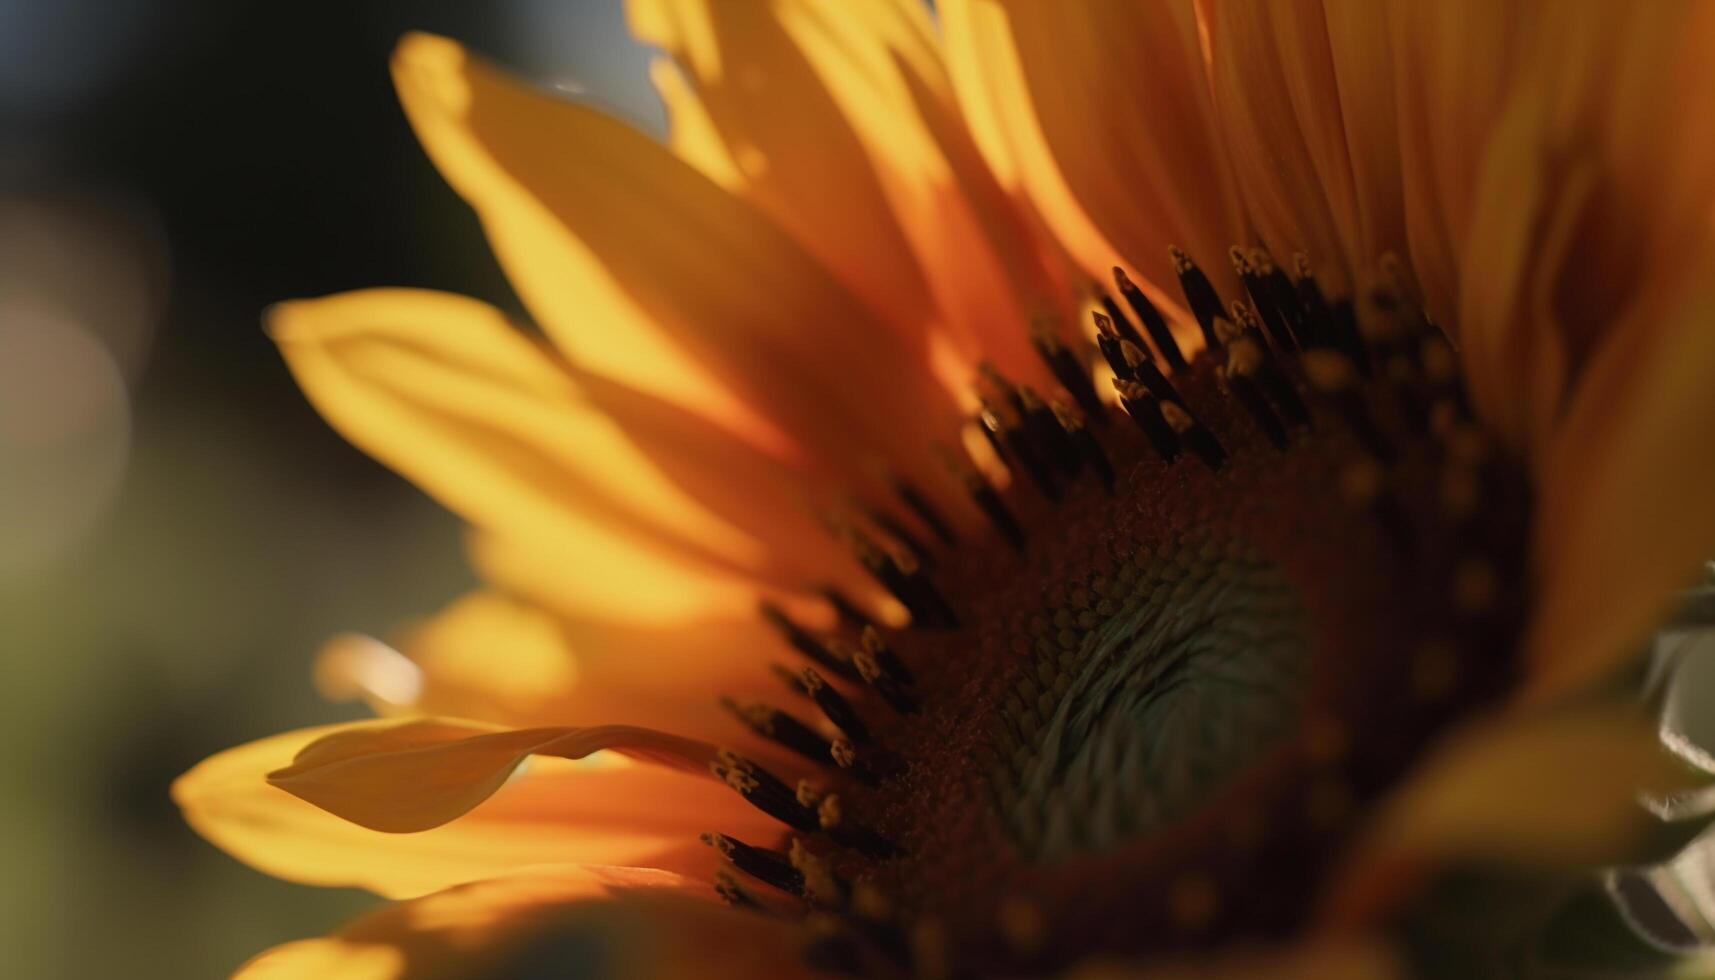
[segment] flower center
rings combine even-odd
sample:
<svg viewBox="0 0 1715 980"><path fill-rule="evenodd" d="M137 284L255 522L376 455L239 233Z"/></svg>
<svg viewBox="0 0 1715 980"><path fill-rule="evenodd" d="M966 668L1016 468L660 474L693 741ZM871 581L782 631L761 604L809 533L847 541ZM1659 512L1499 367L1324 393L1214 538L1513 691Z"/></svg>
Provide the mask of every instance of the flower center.
<svg viewBox="0 0 1715 980"><path fill-rule="evenodd" d="M1016 737L1006 740L1008 772L995 780L1006 823L1024 852L1043 861L1082 851L1102 851L1183 815L1290 733L1301 715L1310 659L1303 612L1288 581L1276 566L1245 553L1237 541L1184 542L1161 554L1144 551L1124 563L1103 597L1115 607L1111 616L1083 635L1075 651L1038 659L1037 673L1020 679L1007 701L1031 709L1012 715ZM1079 616L1076 608L1051 610L1043 625Z"/></svg>
<svg viewBox="0 0 1715 980"><path fill-rule="evenodd" d="M782 705L732 705L751 731L816 765L797 784L734 752L715 771L793 832L781 842L709 837L731 866L717 881L729 901L804 916L817 962L868 974L952 963L979 973L1054 969L1090 951L1156 952L1228 938L1279 936L1298 928L1368 803L1387 791L1438 730L1506 688L1520 614L1526 483L1471 423L1447 341L1396 293L1368 297L1375 322L1360 330L1349 306L1324 302L1306 267L1295 284L1257 251L1234 250L1250 302L1223 307L1203 274L1176 252L1183 288L1209 347L1186 360L1147 299L1121 275L1115 284L1143 330L1110 298L1097 318L1099 351L1114 373L1119 408L1101 403L1075 350L1048 334L1037 347L1065 391L1061 402L985 370L981 427L1015 479L1004 494L959 460L951 465L996 533L953 545L921 498L901 502L928 534L841 527L859 561L912 612L912 629L881 631L838 596L839 634L816 635L771 606L765 612L808 665L781 671L791 689Z"/></svg>

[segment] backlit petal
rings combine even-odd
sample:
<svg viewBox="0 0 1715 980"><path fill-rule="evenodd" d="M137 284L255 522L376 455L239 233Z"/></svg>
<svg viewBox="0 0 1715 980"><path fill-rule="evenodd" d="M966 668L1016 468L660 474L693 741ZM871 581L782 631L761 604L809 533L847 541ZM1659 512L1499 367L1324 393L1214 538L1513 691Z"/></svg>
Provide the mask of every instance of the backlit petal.
<svg viewBox="0 0 1715 980"><path fill-rule="evenodd" d="M871 156L884 187L967 365L986 358L1026 381L1044 375L1041 363L1027 342L1027 326L1035 314L1072 314L1073 296L1060 277L1053 248L1039 241L1034 219L998 181L976 145L963 118L925 8L913 0L895 0L855 6L834 0L796 0L781 12L786 29L816 67Z"/></svg>
<svg viewBox="0 0 1715 980"><path fill-rule="evenodd" d="M778 695L780 685L762 667L764 654L789 654L783 640L750 609L735 618L674 624L618 621L589 615L562 616L499 591L485 590L465 596L436 615L403 631L394 649L377 639L347 634L329 643L318 660L317 676L324 693L340 699L360 695L382 712L459 717L517 728L576 724L623 724L665 728L713 741L736 735L733 718L718 707L717 697L760 698Z"/></svg>
<svg viewBox="0 0 1715 980"><path fill-rule="evenodd" d="M343 980L462 980L469 977L582 976L590 973L643 980L671 980L691 976L728 980L764 976L785 978L808 977L785 931L775 922L679 894L686 884L673 876L636 869L559 866L528 874L473 883L372 912L328 937L287 944L257 956L239 970L234 980L292 980L309 977Z"/></svg>
<svg viewBox="0 0 1715 980"><path fill-rule="evenodd" d="M765 574L783 551L768 549L700 502L707 485L667 477L651 457L669 460L679 446L650 443L650 453L582 394L563 364L489 306L463 297L423 290L376 289L277 305L270 312L270 328L297 380L325 418L358 446L396 469L474 525L501 533L528 534L561 545L569 561L598 562L604 555L584 549L590 523L614 538L638 538L640 548L664 549L703 563L732 565ZM744 460L763 456L753 448Z"/></svg>
<svg viewBox="0 0 1715 980"><path fill-rule="evenodd" d="M699 94L691 85L684 73L671 58L661 57L651 61L650 78L665 108L668 121L668 145L677 155L721 186L735 193L742 192L746 179Z"/></svg>
<svg viewBox="0 0 1715 980"><path fill-rule="evenodd" d="M327 733L298 751L290 765L269 773L267 782L345 819L378 830L401 834L437 827L463 815L494 794L523 761L533 753L577 760L606 749L687 773L705 774L716 753L709 744L639 727L617 725L506 730L484 729L468 723L426 719L384 726L351 727Z"/></svg>
<svg viewBox="0 0 1715 980"><path fill-rule="evenodd" d="M732 576L715 575L679 560L674 555L631 546L600 526L591 524L579 529L583 537L574 551L526 534L506 537L476 532L468 540L471 560L482 577L511 591L533 597L558 612L607 620L668 625L753 614L757 599L756 589ZM589 556L580 560L568 560L568 553Z"/></svg>
<svg viewBox="0 0 1715 980"><path fill-rule="evenodd" d="M730 185L780 225L894 327L921 347L935 316L929 286L906 241L861 141L811 64L791 40L774 3L709 3L698 0L631 0L626 4L634 35L665 50L677 64L694 103L681 98L667 99L674 133L696 128L698 111L708 120L710 131L736 165L738 179ZM691 110L687 119L677 118L681 109Z"/></svg>
<svg viewBox="0 0 1715 980"><path fill-rule="evenodd" d="M421 833L387 833L354 824L266 783L265 775L290 763L294 755L317 739L344 730L373 731L378 722L351 726L325 726L275 736L222 752L191 769L174 783L172 794L190 824L203 836L237 858L269 874L309 884L366 888L388 897L410 897L552 861L640 865L705 877L712 869L709 849L697 843L696 834L711 829L765 841L779 827L715 781L610 756L578 763L538 759L461 819Z"/></svg>
<svg viewBox="0 0 1715 980"><path fill-rule="evenodd" d="M861 483L868 460L886 458L925 483L943 481L928 446L899 438L899 432L952 428L952 403L918 356L771 221L651 140L594 110L522 88L443 39L414 34L402 42L393 61L396 84L414 127L439 167L482 215L498 256L536 316L581 364L690 406L704 407L673 377L656 375L661 347L681 350L787 438L789 446L827 470ZM753 424L739 430L761 439Z"/></svg>
<svg viewBox="0 0 1715 980"><path fill-rule="evenodd" d="M941 6L951 66L985 149L1024 186L1088 273L1105 283L1116 256L1171 301L1180 296L1166 247L1176 243L1191 253L1225 290L1234 287L1225 248L1250 238L1215 126L1194 11L1189 0L1138 4L1116 0L1071 4L1044 4L1020 0L959 0Z"/></svg>
<svg viewBox="0 0 1715 980"><path fill-rule="evenodd" d="M857 598L874 602L880 591L816 515L819 508L840 496L811 471L773 456L674 402L595 374L579 373L579 383L586 397L625 432L673 484L696 499L703 508L732 525L747 529L779 572L768 579L784 588L801 588L813 583L838 585Z"/></svg>

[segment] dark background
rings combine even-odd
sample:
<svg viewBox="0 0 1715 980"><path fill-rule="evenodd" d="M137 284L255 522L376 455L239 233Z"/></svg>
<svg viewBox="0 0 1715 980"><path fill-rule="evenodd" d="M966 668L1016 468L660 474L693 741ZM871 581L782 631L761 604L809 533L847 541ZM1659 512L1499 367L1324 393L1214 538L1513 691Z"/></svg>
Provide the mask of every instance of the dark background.
<svg viewBox="0 0 1715 980"><path fill-rule="evenodd" d="M619 0L435 0L292 4L146 0L0 0L0 664L0 869L0 942L7 976L176 978L223 975L261 947L329 930L373 898L275 881L227 858L185 828L166 794L172 778L215 750L278 731L361 714L357 707L319 702L309 683L309 660L323 638L346 629L386 634L404 620L429 613L468 586L457 524L414 490L343 443L306 405L258 324L267 303L371 285L429 285L514 305L472 217L417 150L391 91L386 58L401 32L425 28L462 39L535 79L592 97L655 131L661 114L645 79L647 55L627 38Z"/></svg>

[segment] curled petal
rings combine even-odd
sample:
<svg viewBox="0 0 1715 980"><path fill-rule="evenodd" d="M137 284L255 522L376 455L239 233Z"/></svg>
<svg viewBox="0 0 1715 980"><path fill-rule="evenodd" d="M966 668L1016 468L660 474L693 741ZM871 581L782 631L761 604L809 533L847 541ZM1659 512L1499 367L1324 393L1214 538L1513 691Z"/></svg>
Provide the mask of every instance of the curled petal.
<svg viewBox="0 0 1715 980"><path fill-rule="evenodd" d="M465 882L504 875L551 860L647 866L702 878L712 871L708 850L694 843L697 833L713 828L763 839L778 826L712 781L646 764L611 758L581 763L539 759L462 818L420 834L385 833L352 823L267 784L265 774L286 765L306 745L349 726L325 726L278 735L223 752L197 765L174 782L172 793L192 828L233 856L269 874L309 884L362 887L391 898L417 896ZM362 723L357 728L370 731L377 723Z"/></svg>
<svg viewBox="0 0 1715 980"><path fill-rule="evenodd" d="M423 720L389 726L339 729L301 748L290 765L267 774L272 785L361 826L393 833L406 833L438 827L466 813L494 794L527 756L538 754L578 760L604 749L690 773L704 773L717 754L711 745L639 727L614 725L579 728L547 728L495 731L447 721Z"/></svg>

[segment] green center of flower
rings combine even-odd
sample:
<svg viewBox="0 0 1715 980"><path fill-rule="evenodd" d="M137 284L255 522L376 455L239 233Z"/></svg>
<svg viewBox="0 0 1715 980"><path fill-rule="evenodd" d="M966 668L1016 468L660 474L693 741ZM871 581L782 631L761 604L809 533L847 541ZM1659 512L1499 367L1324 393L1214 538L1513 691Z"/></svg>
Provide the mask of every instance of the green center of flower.
<svg viewBox="0 0 1715 980"><path fill-rule="evenodd" d="M1006 823L1024 849L1040 860L1105 849L1184 815L1292 731L1299 718L1310 658L1301 606L1277 567L1228 547L1182 544L1168 552L1139 554L1127 567L1137 573L1115 587L1118 608L1110 618L1085 634L1065 665L1042 663L1060 693L1032 735L1011 757L1012 779L1000 790ZM1039 701L1038 684L1029 683L1016 701Z"/></svg>

